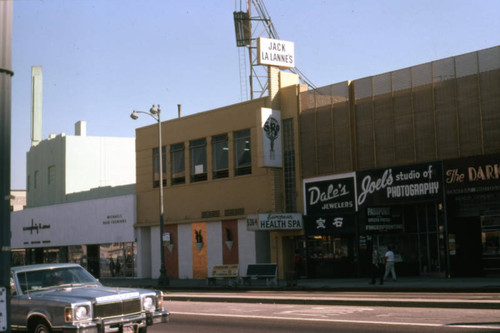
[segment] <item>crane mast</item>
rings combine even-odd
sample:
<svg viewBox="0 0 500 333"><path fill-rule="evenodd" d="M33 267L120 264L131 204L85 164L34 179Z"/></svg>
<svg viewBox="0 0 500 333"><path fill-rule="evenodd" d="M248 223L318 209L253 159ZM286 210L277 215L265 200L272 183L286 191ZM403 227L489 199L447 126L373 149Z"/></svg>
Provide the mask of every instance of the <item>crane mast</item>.
<svg viewBox="0 0 500 333"><path fill-rule="evenodd" d="M240 90L242 100L258 98L268 95L268 66L257 64L257 41L259 37L264 37L274 39L279 39L279 36L273 24L263 0L241 0L233 14L235 27L236 38L236 42L238 49L240 76ZM287 70L298 75L302 83L307 84L310 88L315 88L314 84L296 67Z"/></svg>

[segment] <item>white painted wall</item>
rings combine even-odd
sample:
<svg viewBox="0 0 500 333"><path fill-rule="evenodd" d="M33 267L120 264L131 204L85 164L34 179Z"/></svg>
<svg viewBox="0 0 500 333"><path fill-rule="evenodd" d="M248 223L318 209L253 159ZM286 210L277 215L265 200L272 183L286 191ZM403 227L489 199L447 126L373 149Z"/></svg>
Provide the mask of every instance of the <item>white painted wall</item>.
<svg viewBox="0 0 500 333"><path fill-rule="evenodd" d="M178 224L178 239L179 267L179 279L193 279L193 260L192 247L191 228L191 224Z"/></svg>
<svg viewBox="0 0 500 333"><path fill-rule="evenodd" d="M223 244L221 228L222 222L211 222L207 224L207 262L208 276L211 276L212 267L216 265L223 265L223 250L222 248Z"/></svg>
<svg viewBox="0 0 500 333"><path fill-rule="evenodd" d="M147 278L151 277L152 258L151 247L151 232L150 228L137 228L136 230L137 244L136 242L137 250L137 255L136 259L137 267L137 278Z"/></svg>
<svg viewBox="0 0 500 333"><path fill-rule="evenodd" d="M160 265L161 261L160 254L160 244L159 240L160 228L159 226L157 227L150 227L150 238L151 260L151 269L150 276L153 278L159 278L160 274Z"/></svg>
<svg viewBox="0 0 500 333"><path fill-rule="evenodd" d="M239 264L240 276L245 276L248 264L252 264L256 263L256 254L255 231L247 231L247 223L246 219L239 219L238 222L238 237L239 239L238 243L239 245L238 249L239 255Z"/></svg>
<svg viewBox="0 0 500 333"><path fill-rule="evenodd" d="M44 140L37 145L31 147L27 155L27 173L28 179L27 206L32 207L64 203L68 194L82 192L97 188L122 186L136 183L135 138L92 137L82 136L68 136L61 134L54 137ZM48 183L50 167L54 167L54 178L52 182ZM35 178L39 179L35 187Z"/></svg>
<svg viewBox="0 0 500 333"><path fill-rule="evenodd" d="M90 137L70 136L66 138L66 194L85 191L95 188L107 186L117 186L131 184L135 184L135 138Z"/></svg>

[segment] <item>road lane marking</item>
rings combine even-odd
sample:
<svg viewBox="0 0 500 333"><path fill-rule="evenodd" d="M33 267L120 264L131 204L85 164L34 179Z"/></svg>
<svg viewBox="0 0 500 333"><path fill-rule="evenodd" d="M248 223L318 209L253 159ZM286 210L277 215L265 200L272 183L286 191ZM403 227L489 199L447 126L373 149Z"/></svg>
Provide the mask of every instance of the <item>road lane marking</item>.
<svg viewBox="0 0 500 333"><path fill-rule="evenodd" d="M248 319L265 319L274 320L315 321L320 322L343 323L368 324L373 325L382 325L405 326L430 327L442 327L457 328L480 329L486 329L499 330L500 325L492 326L481 325L481 323L466 325L461 324L457 325L451 324L418 323L397 322L375 321L348 320L336 319L310 318L294 318L284 317L266 316L244 315L222 314L213 313L175 312L169 311L171 315L186 315L197 316L237 318Z"/></svg>

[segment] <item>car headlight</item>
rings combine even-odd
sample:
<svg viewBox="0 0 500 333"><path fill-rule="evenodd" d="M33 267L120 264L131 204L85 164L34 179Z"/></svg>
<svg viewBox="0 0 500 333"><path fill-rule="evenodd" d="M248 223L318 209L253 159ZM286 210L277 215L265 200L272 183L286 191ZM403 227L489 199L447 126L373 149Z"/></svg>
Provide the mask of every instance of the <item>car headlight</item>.
<svg viewBox="0 0 500 333"><path fill-rule="evenodd" d="M66 322L69 322L86 320L90 319L90 311L89 306L85 305L78 305L80 306L76 306L73 308L66 308L65 311L65 318Z"/></svg>
<svg viewBox="0 0 500 333"><path fill-rule="evenodd" d="M145 296L143 300L143 306L144 310L153 312L156 309L155 298L154 296Z"/></svg>
<svg viewBox="0 0 500 333"><path fill-rule="evenodd" d="M75 320L79 321L82 320L89 319L89 308L86 306L78 306L74 308Z"/></svg>

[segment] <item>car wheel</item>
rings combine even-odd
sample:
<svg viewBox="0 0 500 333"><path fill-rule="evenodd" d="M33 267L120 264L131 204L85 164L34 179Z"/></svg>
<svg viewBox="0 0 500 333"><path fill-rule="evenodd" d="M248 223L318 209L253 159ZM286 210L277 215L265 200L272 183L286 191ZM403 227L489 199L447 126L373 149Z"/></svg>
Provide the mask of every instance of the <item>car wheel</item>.
<svg viewBox="0 0 500 333"><path fill-rule="evenodd" d="M147 331L148 327L141 327L143 328L139 328L139 332L137 333L147 333Z"/></svg>
<svg viewBox="0 0 500 333"><path fill-rule="evenodd" d="M50 333L51 331L50 327L47 323L43 321L38 321L34 326L34 328L33 333Z"/></svg>

